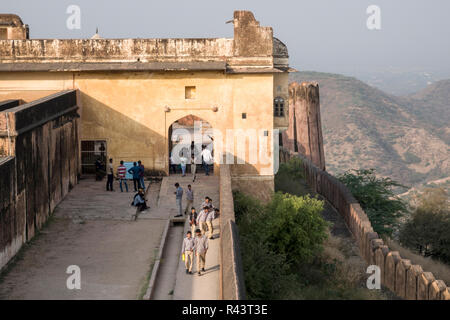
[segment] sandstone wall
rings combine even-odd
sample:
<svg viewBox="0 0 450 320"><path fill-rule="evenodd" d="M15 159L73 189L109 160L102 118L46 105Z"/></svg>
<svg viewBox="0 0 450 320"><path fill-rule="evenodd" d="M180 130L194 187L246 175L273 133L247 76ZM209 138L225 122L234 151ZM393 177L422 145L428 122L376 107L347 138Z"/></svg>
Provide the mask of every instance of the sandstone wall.
<svg viewBox="0 0 450 320"><path fill-rule="evenodd" d="M245 289L244 276L240 251L238 230L235 223L234 204L231 186L231 175L229 165L221 165L220 168L220 252L220 298L224 300L240 300L245 299Z"/></svg>
<svg viewBox="0 0 450 320"><path fill-rule="evenodd" d="M450 300L449 289L442 280L436 280L430 272L426 272L418 265L412 265L410 260L402 259L398 252L390 250L374 230L366 214L347 188L337 179L326 172L316 167L310 160L303 156L285 149L280 149L280 163L286 162L293 157L298 157L302 160L305 177L309 185L318 193L325 197L338 211L343 217L348 228L351 232L359 247L361 255L369 265L378 265L381 270L381 284L389 289L401 298L413 300Z"/></svg>
<svg viewBox="0 0 450 320"><path fill-rule="evenodd" d="M283 134L283 146L292 151L299 152L312 161L314 165L325 171L325 162L323 140L320 110L319 84L315 82L302 82L301 84L294 82L289 85L289 124L288 128Z"/></svg>
<svg viewBox="0 0 450 320"><path fill-rule="evenodd" d="M4 267L9 260L15 255L23 244L33 238L37 231L41 229L53 211L56 206L76 183L79 172L78 161L78 118L76 100L76 90L62 92L27 104L4 110L0 114L0 157L4 157L0 164L0 268Z"/></svg>

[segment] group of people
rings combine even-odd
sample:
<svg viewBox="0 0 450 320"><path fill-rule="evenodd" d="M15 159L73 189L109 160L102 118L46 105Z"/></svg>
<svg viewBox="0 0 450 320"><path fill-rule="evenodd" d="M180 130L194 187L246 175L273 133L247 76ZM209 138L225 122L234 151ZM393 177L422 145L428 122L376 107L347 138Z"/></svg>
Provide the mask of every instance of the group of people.
<svg viewBox="0 0 450 320"><path fill-rule="evenodd" d="M197 271L200 276L201 272L205 272L206 254L208 250L208 241L214 239L213 234L214 230L213 225L213 221L220 213L219 209L214 207L211 198L207 196L202 203L200 212L197 212L193 206L194 200L194 192L191 185L188 185L186 193L187 197L186 206L183 213L182 204L183 190L178 181L175 185L176 204L178 209L178 214L174 217L180 217L184 215L188 215L188 220L191 228L187 233L183 241L182 249L182 253L185 264L187 274L192 274L192 270L194 258L194 253L197 260Z"/></svg>
<svg viewBox="0 0 450 320"><path fill-rule="evenodd" d="M134 190L136 193L133 198L131 205L135 206L140 210L138 211L143 211L149 208L147 205L145 197L144 166L140 160L133 163L133 167L127 170L124 164L124 160L121 160L116 172L116 178L119 182L119 186L122 193L124 184L126 192L128 192L128 185L126 177L127 172L132 175L133 179L134 186ZM113 160L114 159L110 158L108 163L107 170L107 176L106 191L114 191L114 177Z"/></svg>
<svg viewBox="0 0 450 320"><path fill-rule="evenodd" d="M192 141L191 150L191 155L189 160L185 154L189 152L182 152L180 157L178 162L172 154L170 160L170 168L173 173L177 173L177 162L179 163L181 169L182 177L186 176L187 165L190 164L191 171L193 182L195 182L197 169L197 165L200 161L199 161L198 157L201 157L201 162L201 163L206 175L208 176L210 171L210 166L214 161L212 154L210 150L204 146L202 148L202 152L198 155L196 155L195 148Z"/></svg>
<svg viewBox="0 0 450 320"><path fill-rule="evenodd" d="M129 170L125 167L123 159L121 160L116 172L116 178L119 182L119 186L122 193L124 184L126 192L128 192L128 185L126 177L127 172L132 175L133 179L134 187L134 191L138 192L139 189L143 189L145 192L144 173L145 169L144 166L140 160L137 163L133 161L133 166ZM114 175L113 160L114 159L110 158L108 163L107 170L107 176L106 191L114 191L113 183L114 181Z"/></svg>

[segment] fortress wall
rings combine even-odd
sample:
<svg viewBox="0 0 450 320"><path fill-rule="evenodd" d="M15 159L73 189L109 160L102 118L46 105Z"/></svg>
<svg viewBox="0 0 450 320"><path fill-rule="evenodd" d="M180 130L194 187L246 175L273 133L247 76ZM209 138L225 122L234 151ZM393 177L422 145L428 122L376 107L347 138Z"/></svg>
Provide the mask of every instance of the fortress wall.
<svg viewBox="0 0 450 320"><path fill-rule="evenodd" d="M325 161L322 130L320 111L320 105L319 86L317 82L302 82L301 84L294 82L289 84L289 111L288 109L289 124L287 129L283 134L283 146L295 152L299 152L312 161L315 166L322 170L325 170Z"/></svg>
<svg viewBox="0 0 450 320"><path fill-rule="evenodd" d="M235 223L234 203L233 199L231 183L231 174L229 165L220 165L220 235L220 298L223 300L241 300L245 299L245 289L244 276L241 255L239 244L239 238L238 229Z"/></svg>
<svg viewBox="0 0 450 320"><path fill-rule="evenodd" d="M79 172L78 161L74 160L78 158L78 118L76 102L76 91L65 91L30 103L4 110L0 114L0 157L4 157L4 161L0 163L0 268L4 267L9 260L15 255L24 243L31 240L47 221L56 206L76 183Z"/></svg>
<svg viewBox="0 0 450 320"><path fill-rule="evenodd" d="M300 154L281 148L280 153L280 163L286 162L295 157L301 158L306 181L311 187L333 205L342 216L356 241L360 249L360 254L365 260L368 265L374 264L380 267L381 275L381 284L402 298L412 300L450 300L449 287L441 280L436 280L432 273L426 272L418 265L412 265L410 260L402 259L399 253L388 248L383 241L373 229L367 216L350 192L347 187L325 171L319 169L307 158Z"/></svg>

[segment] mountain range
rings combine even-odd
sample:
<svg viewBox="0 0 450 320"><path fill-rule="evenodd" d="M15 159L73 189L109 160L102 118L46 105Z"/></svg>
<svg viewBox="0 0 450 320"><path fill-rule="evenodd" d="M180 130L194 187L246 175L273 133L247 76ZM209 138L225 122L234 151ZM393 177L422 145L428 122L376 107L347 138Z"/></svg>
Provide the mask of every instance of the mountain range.
<svg viewBox="0 0 450 320"><path fill-rule="evenodd" d="M392 178L408 187L419 187L433 181L443 181L450 176L450 80L437 81L416 93L404 96L397 96L386 93L355 78L336 74L304 71L290 74L290 81L318 81L320 89L320 98L326 165L329 172L336 175L350 169L374 168L379 175Z"/></svg>

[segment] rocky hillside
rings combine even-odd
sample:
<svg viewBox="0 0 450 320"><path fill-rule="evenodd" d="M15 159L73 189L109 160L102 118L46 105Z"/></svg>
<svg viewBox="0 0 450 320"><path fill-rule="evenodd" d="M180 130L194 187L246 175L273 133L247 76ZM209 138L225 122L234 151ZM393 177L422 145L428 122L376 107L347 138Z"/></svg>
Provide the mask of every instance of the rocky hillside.
<svg viewBox="0 0 450 320"><path fill-rule="evenodd" d="M418 93L404 97L393 96L351 77L334 74L311 72L299 72L291 74L291 81L318 81L320 86L321 108L327 170L334 174L353 168L375 168L379 174L390 177L408 186L418 186L450 176L450 152L449 148L450 138L450 80L436 82Z"/></svg>

